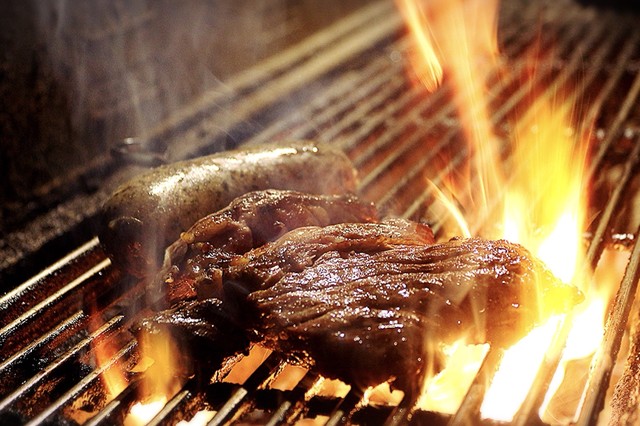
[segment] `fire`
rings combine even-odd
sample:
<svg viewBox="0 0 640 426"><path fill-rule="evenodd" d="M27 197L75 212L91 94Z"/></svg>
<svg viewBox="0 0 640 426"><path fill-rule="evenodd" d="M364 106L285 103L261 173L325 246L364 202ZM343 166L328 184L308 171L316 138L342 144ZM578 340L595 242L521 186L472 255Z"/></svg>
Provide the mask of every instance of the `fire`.
<svg viewBox="0 0 640 426"><path fill-rule="evenodd" d="M486 394L481 409L481 415L486 418L504 421L510 421L523 401L529 388L535 379L536 369L530 367L541 365L547 348L548 348L559 321L559 317L554 317L544 325L535 329L508 350L505 354L498 371L492 381L491 385Z"/></svg>
<svg viewBox="0 0 640 426"><path fill-rule="evenodd" d="M429 70L442 68L449 75L451 83L455 90L455 102L462 128L474 154L474 173L482 181L478 187L480 196L475 202L476 210L489 210L488 195L496 192L501 178L498 174L499 170L494 165L500 162L495 146L495 137L489 118L489 113L485 99L486 87L486 79L489 74L484 72L487 68L481 65L486 63L495 64L498 60L496 20L498 0L483 1L479 0L443 0L423 2L412 0L402 0L397 3L407 20L412 35L421 52L426 52L422 64L418 69L420 79L425 82L426 87L432 90L440 84L440 78L427 79L421 71L424 67Z"/></svg>
<svg viewBox="0 0 640 426"><path fill-rule="evenodd" d="M179 365L177 356L180 352L170 335L166 332L162 331L155 333L144 333L140 342L142 361L150 365L146 370L142 384L142 394L152 400L156 400L166 399L172 396L180 389L181 385L179 375L183 372L183 368Z"/></svg>
<svg viewBox="0 0 640 426"><path fill-rule="evenodd" d="M130 410L129 415L125 418L124 423L125 426L138 426L147 424L163 407L167 401L165 397L158 397L146 402L138 402L133 405Z"/></svg>
<svg viewBox="0 0 640 426"><path fill-rule="evenodd" d="M178 364L177 355L179 351L172 339L166 332L160 331L154 334L145 333L139 341L141 357L136 369L144 372L139 393L141 399L132 406L124 422L128 426L138 426L146 424L162 409L167 402L181 387L180 374L185 371Z"/></svg>
<svg viewBox="0 0 640 426"><path fill-rule="evenodd" d="M521 243L534 253L563 281L571 282L584 255L582 237L587 200L584 196L587 148L586 139L579 139L571 127L572 117L570 105L559 100L550 104L540 97L515 126L514 145L512 160L517 167L506 187L503 222L510 224L508 233L502 237Z"/></svg>
<svg viewBox="0 0 640 426"><path fill-rule="evenodd" d="M112 399L122 392L126 388L128 381L123 371L117 363L110 368L105 369L101 375L101 379L104 387L107 399ZM112 345L106 344L93 346L97 365L102 367L108 365L114 358L117 351Z"/></svg>
<svg viewBox="0 0 640 426"><path fill-rule="evenodd" d="M436 411L447 414L452 414L457 411L465 394L462 390L468 389L473 379L477 373L488 350L488 345L467 345L460 341L443 349L446 360L446 368L442 370L427 383L426 389L417 404L420 409L430 411Z"/></svg>
<svg viewBox="0 0 640 426"><path fill-rule="evenodd" d="M489 78L503 75L509 68L498 55L496 26L498 1L443 1L398 0L397 3L419 52L423 55L420 64L412 64L426 88L431 92L443 82L450 84L461 128L473 163L469 165L469 175L462 178L462 185L473 185L460 191L470 193L460 209L437 189L432 191L455 220L458 232L468 236L467 223L472 223L471 233L491 238L504 238L522 245L540 259L562 281L579 286L587 300L566 318L555 317L532 331L513 347L507 349L483 402L481 415L498 420L510 421L523 401L562 324L569 323L571 328L560 366L547 394L547 405L563 380L564 368L572 360L592 357L602 338L605 308L611 296L610 291L596 291L593 273L580 266L585 264L585 246L582 236L585 228L587 205L587 163L591 123L578 123L573 99L552 85L541 94L532 91L538 58L530 57L532 72L525 75L522 87L529 90L528 97L512 119L512 133L508 141L498 141L487 98ZM421 400L420 407L445 412L456 410L483 356L465 345L455 345L446 369L430 381L428 400ZM459 390L447 390L447 381L458 385ZM510 153L509 160L502 161L502 151ZM473 212L473 217L463 217L460 211ZM495 210L502 211L502 218L496 218ZM604 284L601 288L614 287Z"/></svg>

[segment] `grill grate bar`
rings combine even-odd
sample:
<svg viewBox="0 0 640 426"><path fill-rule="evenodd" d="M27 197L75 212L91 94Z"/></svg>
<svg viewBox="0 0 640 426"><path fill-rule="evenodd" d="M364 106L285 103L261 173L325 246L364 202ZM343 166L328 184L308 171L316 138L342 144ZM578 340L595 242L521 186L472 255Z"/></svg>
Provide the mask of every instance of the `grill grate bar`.
<svg viewBox="0 0 640 426"><path fill-rule="evenodd" d="M124 415L135 401L136 396L141 384L141 379L138 377L131 381L127 387L106 405L101 411L86 422L84 426L92 426L105 425L122 424L124 419Z"/></svg>
<svg viewBox="0 0 640 426"><path fill-rule="evenodd" d="M249 408L245 403L243 411L240 405L253 392L260 387L267 386L269 382L273 379L274 373L280 367L284 366L283 362L275 361L275 357L271 352L267 357L245 382L242 386L238 386L225 404L221 407L213 418L209 422L206 426L212 426L221 425L231 419L237 419Z"/></svg>
<svg viewBox="0 0 640 426"><path fill-rule="evenodd" d="M387 67L386 60L377 60L372 62L362 73L364 81L355 91L353 87L353 80L346 76L335 85L340 88L329 99L320 97L304 104L300 113L277 121L272 125L252 138L247 144L252 145L263 143L277 139L279 134L291 132L289 138L308 138L309 128L320 127L319 123L325 123L341 116L348 118L358 117L353 114L357 108L353 108L354 103L359 104L363 99L385 94L389 96L400 88L399 81L392 78L396 73L395 69ZM336 135L344 132L344 127L352 124L355 120L346 119L323 130L323 139L332 141ZM338 102L334 108L322 109L328 104L332 104ZM308 117L310 121L301 122L299 116ZM343 95L348 91L352 94L348 98ZM361 118L367 113L362 112ZM334 125L336 126L336 130L332 131Z"/></svg>
<svg viewBox="0 0 640 426"><path fill-rule="evenodd" d="M607 319L603 341L592 363L591 373L587 385L587 391L584 403L581 409L578 424L583 425L594 422L603 406L605 394L624 333L629 314L640 276L640 243L636 240L622 281ZM640 136L636 138L631 156L625 167L625 171L608 204L601 222L610 222L616 208L622 199L622 193L629 183L640 162ZM595 256L600 254L603 250L588 250ZM592 245L599 245L603 238L594 239ZM596 259L590 258L592 266L598 263Z"/></svg>
<svg viewBox="0 0 640 426"><path fill-rule="evenodd" d="M597 172L605 157L616 137L619 137L620 133L623 129L623 125L628 118L633 107L636 106L636 102L640 93L640 73L638 73L635 78L625 98L617 112L615 119L610 126L610 130L607 134L604 140L600 143L598 152L595 154L592 165L589 171L589 176L594 176Z"/></svg>
<svg viewBox="0 0 640 426"><path fill-rule="evenodd" d="M124 319L124 315L119 315L108 321L93 333L74 346L74 347L41 370L34 376L16 389L14 392L4 398L0 403L0 412L7 409L19 399L24 397L27 393L32 391L58 368L76 358L82 353L88 352L92 343L107 336L115 332Z"/></svg>
<svg viewBox="0 0 640 426"><path fill-rule="evenodd" d="M50 332L38 338L8 358L0 364L0 374L5 374L7 370L13 369L16 365L24 362L24 360L35 352L46 346L53 340L65 333L72 332L77 330L84 325L82 321L86 318L83 312L79 311L63 321Z"/></svg>
<svg viewBox="0 0 640 426"><path fill-rule="evenodd" d="M504 353L503 349L495 348L490 348L484 359L480 368L461 404L456 413L449 420L448 425L453 426L463 424L473 424L478 421L480 409L489 383L496 372L498 366L502 360Z"/></svg>
<svg viewBox="0 0 640 426"><path fill-rule="evenodd" d="M629 34L625 41L612 72L596 99L592 100L589 110L586 116L585 123L591 123L595 122L596 118L602 110L605 100L610 97L617 84L627 68L627 65L630 61L640 39L640 33L635 32ZM626 113L614 122L608 129L608 133L607 138L613 138L628 113ZM600 144L606 153L609 148L610 142ZM592 170L600 166L600 161L593 161ZM629 95L632 95L634 89L629 90ZM596 156L596 159L602 159L602 156ZM635 102L636 95L631 97ZM593 175L592 171L589 175Z"/></svg>
<svg viewBox="0 0 640 426"><path fill-rule="evenodd" d="M193 384L194 380L191 380L186 386L169 400L161 410L148 422L147 422L146 426L157 426L163 423L169 415L170 415L181 406L185 404L188 399L192 397L192 392L190 388Z"/></svg>
<svg viewBox="0 0 640 426"><path fill-rule="evenodd" d="M266 426L275 426L281 424L291 424L302 415L305 407L304 403L306 399L310 399L313 395L313 390L318 388L319 383L322 379L315 373L308 370L296 385L293 390L289 392L285 400L275 409L270 418L266 423Z"/></svg>
<svg viewBox="0 0 640 426"><path fill-rule="evenodd" d="M23 311L26 308L30 307L37 295L50 293L56 284L56 277L60 276L66 278L63 280L59 280L62 284L74 278L73 275L76 271L77 264L93 264L95 261L94 256L99 244L97 236L71 252L1 297L0 298L0 323L4 323L8 322L12 315L15 315L15 305L20 305Z"/></svg>
<svg viewBox="0 0 640 426"><path fill-rule="evenodd" d="M351 389L347 394L334 409L324 426L336 426L342 424L346 424L353 410L361 400L363 394L352 387Z"/></svg>
<svg viewBox="0 0 640 426"><path fill-rule="evenodd" d="M58 304L66 297L77 292L89 280L95 277L101 272L105 270L110 264L110 260L104 260L94 266L77 278L68 283L68 284L8 324L0 330L0 342L6 343L11 339L15 337L22 328L31 323L48 310L53 309L54 305Z"/></svg>
<svg viewBox="0 0 640 426"><path fill-rule="evenodd" d="M71 403L90 387L94 387L99 384L101 375L109 370L126 357L130 356L137 346L137 342L131 341L106 362L86 376L64 395L44 410L36 417L29 421L25 426L34 426L53 419L56 414Z"/></svg>

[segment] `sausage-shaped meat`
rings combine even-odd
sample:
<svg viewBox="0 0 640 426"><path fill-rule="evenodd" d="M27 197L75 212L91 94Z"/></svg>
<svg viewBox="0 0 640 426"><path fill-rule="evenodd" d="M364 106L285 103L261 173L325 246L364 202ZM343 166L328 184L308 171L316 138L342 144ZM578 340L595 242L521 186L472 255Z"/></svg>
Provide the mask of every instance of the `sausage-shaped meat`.
<svg viewBox="0 0 640 426"><path fill-rule="evenodd" d="M161 262L165 248L199 219L226 206L235 198L250 191L265 189L286 189L315 194L345 194L355 192L357 184L356 172L347 156L341 151L331 146L308 141L296 141L287 143L270 144L220 153L158 167L133 179L117 188L104 206L102 227L98 235L106 252L117 267L140 278L155 273Z"/></svg>

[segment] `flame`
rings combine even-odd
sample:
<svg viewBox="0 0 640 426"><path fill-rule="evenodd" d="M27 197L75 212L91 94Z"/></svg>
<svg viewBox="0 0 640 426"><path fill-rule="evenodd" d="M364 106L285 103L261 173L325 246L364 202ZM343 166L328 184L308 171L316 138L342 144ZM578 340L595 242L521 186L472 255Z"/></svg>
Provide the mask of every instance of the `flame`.
<svg viewBox="0 0 640 426"><path fill-rule="evenodd" d="M398 4L410 29L413 37L421 56L420 60L414 61L414 69L418 70L418 76L426 88L430 91L434 91L441 84L443 72L442 67L436 54L431 37L427 31L425 17L422 11L414 1L410 0L398 0Z"/></svg>
<svg viewBox="0 0 640 426"><path fill-rule="evenodd" d="M158 330L157 333L144 333L139 340L141 357L135 369L144 372L140 389L141 400L132 405L124 421L125 426L140 426L148 423L164 406L167 402L182 387L179 375L185 370L178 365L177 355L179 351L169 334L163 330Z"/></svg>
<svg viewBox="0 0 640 426"><path fill-rule="evenodd" d="M503 237L522 244L539 257L552 271L559 278L566 282L571 282L584 257L582 237L587 200L584 194L588 137L578 138L571 126L573 117L571 105L555 97L556 102L550 104L540 97L521 120L516 124L514 146L512 157L513 164L517 166L516 171L506 186L503 223L507 224Z"/></svg>
<svg viewBox="0 0 640 426"><path fill-rule="evenodd" d="M444 208L446 213L452 217L456 225L456 232L455 233L450 230L444 230L445 234L461 235L467 238L471 237L471 233L469 229L469 226L463 214L457 204L453 201L451 196L448 196L430 180L426 180L427 183L436 199ZM438 222L443 225L446 225L445 220L443 219Z"/></svg>
<svg viewBox="0 0 640 426"><path fill-rule="evenodd" d="M441 68L448 74L455 93L454 100L462 127L475 161L475 173L480 181L478 187L480 199L476 201L476 208L485 211L489 209L488 197L498 190L501 178L495 164L499 164L499 157L495 148L495 138L488 112L485 96L487 92L486 81L490 67L481 66L488 63L494 66L498 61L497 36L497 0L442 0L421 2L413 0L400 0L398 5L406 19L413 38L423 54L421 65L417 65L419 70L426 69L431 72L418 72L427 89L432 90L440 84L439 72L433 71Z"/></svg>
<svg viewBox="0 0 640 426"><path fill-rule="evenodd" d="M180 389L181 385L180 374L185 370L179 365L177 356L180 352L174 341L169 333L163 330L159 330L154 333L144 333L140 339L141 363L147 363L149 366L144 374L141 388L142 392L149 400L165 400L172 396Z"/></svg>
<svg viewBox="0 0 640 426"><path fill-rule="evenodd" d="M167 401L166 397L157 397L145 402L138 402L131 406L130 410L124 421L124 426L141 426L146 424L163 408Z"/></svg>
<svg viewBox="0 0 640 426"><path fill-rule="evenodd" d="M116 364L109 368L108 368L102 372L101 377L107 399L111 400L123 391L128 384L128 381L123 370L120 368L120 364ZM116 349L108 343L105 344L97 345L93 347L97 365L102 366L106 365L112 361L117 353Z"/></svg>
<svg viewBox="0 0 640 426"><path fill-rule="evenodd" d="M486 418L504 421L510 421L520 406L533 382L537 369L531 367L541 365L559 321L559 317L553 317L545 324L536 328L507 351L504 356L499 369L494 377L481 406L481 415Z"/></svg>
<svg viewBox="0 0 640 426"><path fill-rule="evenodd" d="M446 367L431 379L416 406L423 410L440 412L446 414L453 414L458 410L468 388L479 370L483 360L489 349L488 345L467 345L462 340L444 348L443 349Z"/></svg>
<svg viewBox="0 0 640 426"><path fill-rule="evenodd" d="M427 90L431 91L444 82L450 85L460 124L473 164L468 165L469 176L461 176L468 196L460 207L437 189L432 191L465 235L469 235L467 222L474 219L471 234L480 234L492 238L504 238L521 244L541 260L560 280L579 286L587 299L570 317L572 327L562 361L563 366L575 359L592 356L601 341L605 308L611 295L609 291L596 291L592 272L579 267L585 263L585 247L582 239L587 208L587 163L591 123L577 123L575 98L553 86L538 94L533 91L538 58L533 55L523 77L522 88L530 92L512 118L512 134L509 141L498 141L486 95L490 76L499 76L509 69L498 55L496 22L498 1L460 0L398 0L397 3L418 50L422 53L421 63L411 63ZM482 416L509 421L519 408L563 318L555 317L532 331L514 346L506 350L498 371L487 392L482 408ZM457 344L445 370L431 380L430 401L423 400L420 406L446 413L456 409L470 382L469 376L461 372L468 366L471 371L478 365L478 354ZM546 397L551 398L564 373L561 367ZM447 379L453 383L467 383L457 393L446 390ZM501 161L504 144L510 154L508 161ZM464 218L461 211L475 213L473 218ZM447 402L437 401L439 393L452 395L442 397ZM496 206L503 216L494 220ZM499 222L499 226L490 228L485 224ZM534 54L541 54L540 49L533 48Z"/></svg>

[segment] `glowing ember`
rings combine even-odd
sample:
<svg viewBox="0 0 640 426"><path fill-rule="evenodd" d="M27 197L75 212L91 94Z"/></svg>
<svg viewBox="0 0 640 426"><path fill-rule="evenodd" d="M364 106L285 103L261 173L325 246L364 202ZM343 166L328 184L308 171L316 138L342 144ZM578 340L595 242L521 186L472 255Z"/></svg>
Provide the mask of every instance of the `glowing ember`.
<svg viewBox="0 0 640 426"><path fill-rule="evenodd" d="M214 416L216 412L207 410L203 410L198 412L188 421L182 420L177 423L176 426L205 426Z"/></svg>
<svg viewBox="0 0 640 426"><path fill-rule="evenodd" d="M147 424L163 407L167 402L166 398L160 398L145 402L138 402L131 407L129 414L125 419L124 424L126 426L139 426Z"/></svg>

